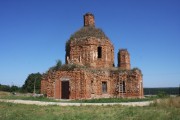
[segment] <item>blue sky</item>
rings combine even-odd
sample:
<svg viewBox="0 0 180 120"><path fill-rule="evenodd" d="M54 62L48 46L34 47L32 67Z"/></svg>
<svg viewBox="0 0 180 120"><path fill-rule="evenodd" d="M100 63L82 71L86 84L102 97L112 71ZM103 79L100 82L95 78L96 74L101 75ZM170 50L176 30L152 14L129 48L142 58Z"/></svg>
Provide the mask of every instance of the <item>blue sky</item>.
<svg viewBox="0 0 180 120"><path fill-rule="evenodd" d="M15 85L21 86L29 74L38 72L42 73L47 71L49 67L53 66L58 59L65 61L65 43L73 33L83 26L83 15L87 12L92 12L95 16L96 27L102 28L103 30L113 43L115 48L115 63L117 66L117 53L119 48L127 48L131 56L131 66L140 68L143 73L144 87L178 87L180 83L180 6L180 0L0 0L0 84Z"/></svg>

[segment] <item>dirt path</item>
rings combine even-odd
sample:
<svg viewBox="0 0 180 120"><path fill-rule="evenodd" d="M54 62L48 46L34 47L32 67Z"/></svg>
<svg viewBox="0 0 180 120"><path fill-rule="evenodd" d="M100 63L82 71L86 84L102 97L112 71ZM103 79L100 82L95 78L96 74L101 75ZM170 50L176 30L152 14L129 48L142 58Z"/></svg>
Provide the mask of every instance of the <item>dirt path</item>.
<svg viewBox="0 0 180 120"><path fill-rule="evenodd" d="M61 102L48 102L40 101L24 100L14 100L0 99L0 102L8 102L12 103L25 104L30 104L44 106L51 105L66 106L84 106L91 105L100 106L115 105L131 106L147 106L151 103L153 102L151 101L137 102L133 102L117 103L67 103L63 102L65 103Z"/></svg>

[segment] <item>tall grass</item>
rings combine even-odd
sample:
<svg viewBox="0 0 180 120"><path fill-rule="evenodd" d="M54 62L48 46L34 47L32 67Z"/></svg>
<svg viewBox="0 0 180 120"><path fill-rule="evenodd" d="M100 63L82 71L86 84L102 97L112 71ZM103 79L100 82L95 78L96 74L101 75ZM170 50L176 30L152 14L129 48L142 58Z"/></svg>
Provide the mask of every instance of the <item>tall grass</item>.
<svg viewBox="0 0 180 120"><path fill-rule="evenodd" d="M154 103L151 104L151 106L160 107L164 108L175 107L180 109L180 97L168 97L170 98L160 99L154 100Z"/></svg>
<svg viewBox="0 0 180 120"><path fill-rule="evenodd" d="M11 94L8 92L0 91L0 97L9 96Z"/></svg>
<svg viewBox="0 0 180 120"><path fill-rule="evenodd" d="M0 120L53 120L179 120L180 116L179 99L179 97L175 98L169 99L165 100L159 100L156 104L144 107L136 107L118 106L120 105L112 106L78 106L80 107L72 106L61 107L59 106L45 106L27 105L8 103L0 102ZM166 105L162 105L165 104L166 102Z"/></svg>

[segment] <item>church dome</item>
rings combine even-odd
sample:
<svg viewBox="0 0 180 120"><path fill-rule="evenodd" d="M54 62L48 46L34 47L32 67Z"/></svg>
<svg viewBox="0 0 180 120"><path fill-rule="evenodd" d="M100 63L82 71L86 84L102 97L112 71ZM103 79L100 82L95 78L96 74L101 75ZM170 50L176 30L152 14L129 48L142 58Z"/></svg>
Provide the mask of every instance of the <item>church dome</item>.
<svg viewBox="0 0 180 120"><path fill-rule="evenodd" d="M113 45L106 35L105 34L100 28L96 28L95 25L94 15L90 13L86 13L84 16L84 26L78 30L78 31L71 35L70 39L66 42L66 63L72 63L82 65L87 67L96 68L106 68L113 67L114 61L114 49Z"/></svg>

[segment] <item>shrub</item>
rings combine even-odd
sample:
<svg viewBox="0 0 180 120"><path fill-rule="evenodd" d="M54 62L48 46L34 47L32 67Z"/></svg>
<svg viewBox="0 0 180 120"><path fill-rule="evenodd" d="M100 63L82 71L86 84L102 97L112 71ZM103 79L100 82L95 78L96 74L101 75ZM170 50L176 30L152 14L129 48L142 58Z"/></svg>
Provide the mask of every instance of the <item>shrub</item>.
<svg viewBox="0 0 180 120"><path fill-rule="evenodd" d="M162 91L159 91L157 95L159 98L163 98L168 96L166 92Z"/></svg>
<svg viewBox="0 0 180 120"><path fill-rule="evenodd" d="M85 37L92 37L101 38L99 39L104 38L108 39L108 38L105 34L100 28L90 27L82 27L81 29L76 32L72 35L71 34L70 40L71 40L76 38L77 39Z"/></svg>

